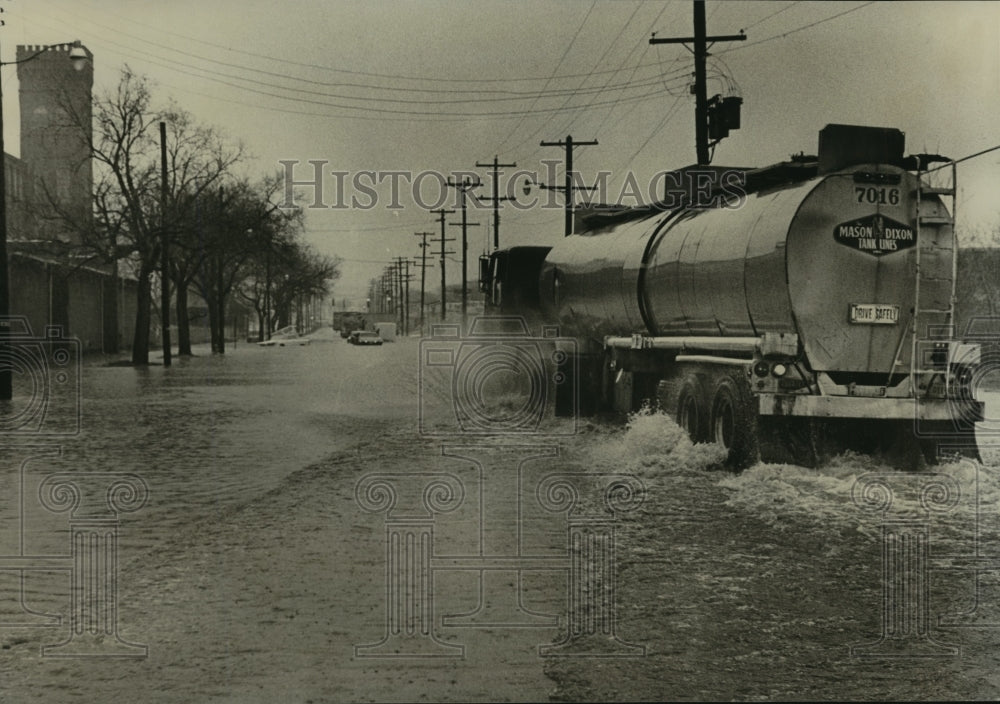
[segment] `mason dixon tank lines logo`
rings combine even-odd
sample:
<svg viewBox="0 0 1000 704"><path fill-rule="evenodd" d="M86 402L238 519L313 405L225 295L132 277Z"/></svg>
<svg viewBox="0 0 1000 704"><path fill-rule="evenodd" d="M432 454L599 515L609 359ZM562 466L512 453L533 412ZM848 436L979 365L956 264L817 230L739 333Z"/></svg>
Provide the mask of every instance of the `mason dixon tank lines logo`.
<svg viewBox="0 0 1000 704"><path fill-rule="evenodd" d="M841 244L875 256L896 252L914 246L916 237L912 228L882 215L876 214L837 225L834 229L834 239Z"/></svg>

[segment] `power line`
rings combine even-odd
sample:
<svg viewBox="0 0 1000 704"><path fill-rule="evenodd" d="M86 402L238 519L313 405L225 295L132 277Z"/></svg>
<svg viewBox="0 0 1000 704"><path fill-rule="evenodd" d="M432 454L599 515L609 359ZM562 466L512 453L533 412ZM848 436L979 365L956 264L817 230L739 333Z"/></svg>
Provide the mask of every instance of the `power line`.
<svg viewBox="0 0 1000 704"><path fill-rule="evenodd" d="M562 64L575 42L587 21L596 4L596 0L593 0L588 10L573 36L553 70L553 76ZM512 129L504 139L500 143L495 151L501 151L503 147L507 142L517 131L524 122L523 117ZM551 75L543 87L543 92L547 87L553 78ZM534 107L533 103L530 109Z"/></svg>
<svg viewBox="0 0 1000 704"><path fill-rule="evenodd" d="M667 111L663 117L640 147L628 159L619 170L624 169L629 163L633 162L636 158L649 143L662 129L678 111L682 100L678 97Z"/></svg>
<svg viewBox="0 0 1000 704"><path fill-rule="evenodd" d="M619 67L621 70L638 47L643 46L643 51L637 61L637 66L633 68L628 80L631 81L634 76L639 64L641 64L643 59L648 51L649 44L643 40L641 35ZM599 134L617 107L617 104L610 106L604 118L594 132ZM660 11L650 24L645 33L652 31L652 28L659 22L669 5L664 4ZM678 57L673 60L671 65L675 64L681 59Z"/></svg>
<svg viewBox="0 0 1000 704"><path fill-rule="evenodd" d="M797 0L788 4L787 4L778 10L769 14L761 19L758 20L743 29L745 31L757 26L801 3Z"/></svg>
<svg viewBox="0 0 1000 704"><path fill-rule="evenodd" d="M300 62L257 52L247 51L225 46L143 23L124 16L115 15L115 19L121 19L133 24L151 29L158 33L177 37L222 51L299 67L336 73L394 80L419 81L454 84L459 83L479 84L484 83L509 83L547 81L589 77L594 73L563 74L546 77L542 76L467 79L450 77L443 78L361 71L305 62ZM68 13L62 8L53 8L72 17L74 27L81 20L93 25L130 38L145 44L150 44L194 58L232 67L305 81L309 80L285 74L279 74L219 60L184 51L171 46L157 43L143 37L124 32L118 27L111 27L92 20L86 15L79 15ZM408 89L400 87L394 89L433 92L453 92L450 90L442 91L431 89ZM617 69L609 69L596 72L603 75L618 73ZM654 61L641 67L654 67L660 65Z"/></svg>
<svg viewBox="0 0 1000 704"><path fill-rule="evenodd" d="M841 12L831 16L793 29L776 35L718 52L718 54L729 53L767 42L777 39L784 38L792 34L811 28L854 12L875 3L871 0L853 8Z"/></svg>
<svg viewBox="0 0 1000 704"><path fill-rule="evenodd" d="M628 18L611 41L610 41L601 55L593 64L591 71L596 71L619 40L638 12L641 6L637 4ZM550 130L558 133L568 133L580 117L580 112L570 116L568 122L558 129ZM589 78L589 75L581 80L576 91L570 94L567 101L575 95L594 90L595 88L583 89ZM526 138L525 142L530 141L548 126L544 125ZM604 92L610 82L610 77L601 88L596 88L598 92Z"/></svg>
<svg viewBox="0 0 1000 704"><path fill-rule="evenodd" d="M547 92L526 92L506 91L511 94L500 97L491 97L448 99L437 98L428 100L370 96L354 96L289 86L210 69L174 59L169 59L147 53L140 55L132 53L133 48L112 39L103 38L104 42L122 49L121 55L137 60L144 61L167 70L206 80L210 80L243 90L248 90L280 99L302 101L346 109L365 110L386 110L382 108L359 105L346 105L298 98L273 93L250 87L254 86L291 93L365 103L383 103L407 105L436 105L487 104L492 103L533 100L533 104L543 99L571 98L577 95L596 95L606 91L595 87L584 89L558 89ZM656 85L659 79L652 77L608 87L606 92L636 90ZM343 87L339 84L333 84L253 69L248 70L287 80L294 80L322 86ZM396 93L407 89L391 86L367 86L355 84L352 87ZM419 92L435 94L444 92L471 93L476 95L477 91L450 91L428 90ZM249 85L234 84L228 81L238 81ZM203 60L214 61L205 57L195 57ZM223 62L217 62L229 66L234 65Z"/></svg>

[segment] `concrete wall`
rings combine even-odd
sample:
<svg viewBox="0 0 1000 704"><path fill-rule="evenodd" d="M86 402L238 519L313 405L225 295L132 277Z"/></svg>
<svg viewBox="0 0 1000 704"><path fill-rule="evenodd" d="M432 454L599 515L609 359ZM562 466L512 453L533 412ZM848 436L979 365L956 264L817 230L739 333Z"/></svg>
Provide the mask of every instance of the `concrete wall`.
<svg viewBox="0 0 1000 704"><path fill-rule="evenodd" d="M10 259L11 315L27 317L33 333L37 336L43 335L47 325L62 325L65 335L79 339L84 351L103 351L105 328L105 275L85 269L70 270L57 264L14 254ZM131 296L134 298L134 285Z"/></svg>

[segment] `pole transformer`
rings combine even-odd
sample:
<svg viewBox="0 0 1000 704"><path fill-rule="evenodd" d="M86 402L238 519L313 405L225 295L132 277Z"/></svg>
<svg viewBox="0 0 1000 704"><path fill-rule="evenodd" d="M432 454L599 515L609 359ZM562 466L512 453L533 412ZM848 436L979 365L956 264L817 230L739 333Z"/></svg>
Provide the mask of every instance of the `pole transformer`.
<svg viewBox="0 0 1000 704"><path fill-rule="evenodd" d="M696 148L698 165L709 165L711 160L709 149L709 111L706 80L706 59L709 55L708 50L713 43L721 41L746 41L746 35L742 33L735 35L706 36L705 0L694 0L694 37L678 38L651 38L649 44L693 44L693 49L689 48L694 55L695 67L695 84L692 89L696 99Z"/></svg>

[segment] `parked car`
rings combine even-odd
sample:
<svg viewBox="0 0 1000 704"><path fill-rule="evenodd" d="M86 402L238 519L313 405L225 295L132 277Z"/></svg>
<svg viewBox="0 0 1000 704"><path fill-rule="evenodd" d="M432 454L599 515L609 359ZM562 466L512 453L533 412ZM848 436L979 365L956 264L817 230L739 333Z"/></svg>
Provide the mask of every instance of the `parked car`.
<svg viewBox="0 0 1000 704"><path fill-rule="evenodd" d="M382 345L384 340L374 331L360 330L356 330L351 332L348 338L349 343L357 345Z"/></svg>
<svg viewBox="0 0 1000 704"><path fill-rule="evenodd" d="M310 344L310 339L299 337L294 326L288 326L272 333L270 340L258 342L258 346L267 347L293 345L304 346Z"/></svg>

